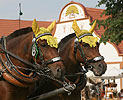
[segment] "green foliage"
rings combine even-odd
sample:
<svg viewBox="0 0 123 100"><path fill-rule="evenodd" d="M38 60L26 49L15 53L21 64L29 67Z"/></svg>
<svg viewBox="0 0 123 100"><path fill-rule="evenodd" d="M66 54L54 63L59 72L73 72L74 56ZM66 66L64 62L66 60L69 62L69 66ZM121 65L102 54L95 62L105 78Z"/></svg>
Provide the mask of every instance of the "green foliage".
<svg viewBox="0 0 123 100"><path fill-rule="evenodd" d="M97 20L98 26L100 29L101 25L105 30L104 34L103 32L102 34L102 38L101 36L100 42L106 43L108 41L118 44L123 40L123 1L121 0L102 0L98 1L98 3L97 7L99 7L102 5L105 5L106 9L104 11L100 16L103 17L103 15L108 16L108 18L104 20Z"/></svg>

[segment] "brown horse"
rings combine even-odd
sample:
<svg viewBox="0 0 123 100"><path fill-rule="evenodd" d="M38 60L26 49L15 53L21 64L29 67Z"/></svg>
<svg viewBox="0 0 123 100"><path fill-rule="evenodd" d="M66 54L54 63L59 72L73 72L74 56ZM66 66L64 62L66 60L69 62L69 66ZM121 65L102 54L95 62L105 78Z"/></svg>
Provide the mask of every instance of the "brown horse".
<svg viewBox="0 0 123 100"><path fill-rule="evenodd" d="M33 85L38 80L40 75L44 76L46 75L55 78L53 77L59 78L62 76L63 68L64 68L63 63L60 58L56 48L54 46L53 48L53 44L48 44L47 39L42 39L40 38L50 36L52 39L51 33L43 33L37 35L37 37L35 33L34 35L36 29L35 28L32 33L32 28L27 27L29 28L24 28L16 31L5 38L1 38L0 43L0 100L26 100L27 97L29 93L29 87ZM53 29L49 26L50 27L50 31ZM32 36L33 38L33 43L32 40ZM50 46L51 45L52 45L52 47Z"/></svg>
<svg viewBox="0 0 123 100"><path fill-rule="evenodd" d="M80 30L75 21L73 24L73 30L75 25L78 29L76 30L75 28L75 32L82 33L84 32L84 34L81 34L79 37L77 33L76 34L74 33L67 36L60 41L58 50L61 57L62 57L65 67L66 72L65 75L65 80L68 82L75 83L77 87L76 86L75 92L74 90L70 96L69 96L66 94L60 94L51 98L47 99L48 100L81 100L81 90L85 87L86 83L86 75L85 73L89 70L93 71L94 74L98 76L100 76L106 72L107 66L105 62L104 63L104 58L100 55L99 50L99 44L96 40L98 39L94 37L93 37L91 33L93 32L95 26L95 22L92 27L89 31L86 30ZM46 91L44 92L48 92L57 88L58 88L57 85L53 85L55 84L53 82L47 82L43 87ZM88 43L82 42L86 40L88 40ZM81 38L85 40L78 41L81 39ZM41 93L43 92L38 92ZM89 39L88 37L89 35ZM48 89L47 87L48 85Z"/></svg>
<svg viewBox="0 0 123 100"><path fill-rule="evenodd" d="M85 30L80 30L78 26L77 25L76 21L74 21L72 26L76 34L71 34L63 39L62 40L59 44L59 53L62 58L63 59L66 70L66 76L70 74L74 74L73 75L76 73L90 70L97 76L100 76L106 72L107 66L105 62L104 63L104 58L100 55L99 50L99 44L96 40L98 39L95 37L93 37L91 33L92 33L96 24L96 21L92 26L92 27L89 31ZM73 94L71 96L63 95L64 99L62 100L81 100L81 89L87 84L80 84L80 87L78 87L78 90L73 92ZM79 76L79 75L75 77L67 77L71 82L75 83ZM85 83L85 80L83 80L83 83ZM79 83L78 81L77 85ZM81 74L80 76L82 77Z"/></svg>

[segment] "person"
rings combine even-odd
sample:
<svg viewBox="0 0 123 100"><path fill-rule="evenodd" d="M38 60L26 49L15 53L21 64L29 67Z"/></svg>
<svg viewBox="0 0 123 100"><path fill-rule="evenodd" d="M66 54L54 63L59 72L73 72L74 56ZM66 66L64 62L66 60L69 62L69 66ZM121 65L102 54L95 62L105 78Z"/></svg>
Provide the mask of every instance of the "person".
<svg viewBox="0 0 123 100"><path fill-rule="evenodd" d="M85 96L86 100L90 100L90 91L89 86L86 86L85 89Z"/></svg>
<svg viewBox="0 0 123 100"><path fill-rule="evenodd" d="M117 98L117 90L115 88L113 91L113 97L116 98Z"/></svg>
<svg viewBox="0 0 123 100"><path fill-rule="evenodd" d="M118 94L119 98L122 100L123 100L123 90L122 88Z"/></svg>

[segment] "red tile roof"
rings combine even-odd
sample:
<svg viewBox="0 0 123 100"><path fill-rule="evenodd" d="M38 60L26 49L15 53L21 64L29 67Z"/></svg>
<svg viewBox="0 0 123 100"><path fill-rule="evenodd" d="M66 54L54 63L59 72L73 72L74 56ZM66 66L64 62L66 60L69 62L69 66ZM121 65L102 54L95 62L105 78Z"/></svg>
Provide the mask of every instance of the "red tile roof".
<svg viewBox="0 0 123 100"><path fill-rule="evenodd" d="M0 19L0 37L4 35L5 36L9 35L10 33L14 32L14 31L19 29L19 20L14 20ZM95 19L105 19L108 17L106 16L100 17L100 15L104 10L103 9L89 8L85 7L87 8L85 9L89 17L90 15L92 19L92 21ZM21 23L20 28L31 27L32 25L32 21L29 21L21 20ZM123 41L117 46L116 47L119 53L119 55L122 55L123 57ZM46 27L52 22L48 21L37 21L40 27L42 26L45 27ZM97 34L100 36L100 34L104 32L104 29L102 28L98 29L96 29Z"/></svg>
<svg viewBox="0 0 123 100"><path fill-rule="evenodd" d="M104 10L102 9L90 8L86 8L88 15L91 16L91 20L92 18L91 22L92 21L96 19L100 20L104 20L105 19L109 17L107 16L101 16L103 17L100 16L101 14ZM96 32L100 35L102 32L103 34L105 30L104 30L102 26L99 30L97 27Z"/></svg>
<svg viewBox="0 0 123 100"><path fill-rule="evenodd" d="M100 20L104 20L104 19L108 18L108 16L104 16L104 14L102 17L100 16L104 10L104 9L88 8L86 6L86 9L87 13L90 17L91 15L92 21L96 19ZM123 57L123 39L122 41L118 46L114 44L117 49L119 53L119 55L122 55ZM105 30L101 27L100 29L96 28L96 31L99 36L101 36L101 33L104 33Z"/></svg>
<svg viewBox="0 0 123 100"><path fill-rule="evenodd" d="M117 47L119 51L119 54L123 56L123 39L121 42Z"/></svg>
<svg viewBox="0 0 123 100"><path fill-rule="evenodd" d="M14 32L14 31L19 29L19 20L12 20L4 19L0 19L0 38L2 36L6 36L13 32ZM31 27L32 25L32 21L28 21L22 20L20 22L20 28ZM43 27L47 27L51 22L45 21L37 21L40 27L43 26Z"/></svg>

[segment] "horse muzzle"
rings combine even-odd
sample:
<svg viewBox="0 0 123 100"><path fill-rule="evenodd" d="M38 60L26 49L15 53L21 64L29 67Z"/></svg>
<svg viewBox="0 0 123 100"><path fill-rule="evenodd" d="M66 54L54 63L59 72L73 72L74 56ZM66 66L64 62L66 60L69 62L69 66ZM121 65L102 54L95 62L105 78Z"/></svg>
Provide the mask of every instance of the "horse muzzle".
<svg viewBox="0 0 123 100"><path fill-rule="evenodd" d="M102 56L98 56L100 57L96 57L87 61L86 64L86 69L89 70L93 71L94 75L99 76L100 76L105 73L105 72L107 68L107 66L105 62L104 61L104 57Z"/></svg>
<svg viewBox="0 0 123 100"><path fill-rule="evenodd" d="M99 61L101 62L94 63L90 65L91 67L91 69L89 70L93 71L94 75L96 76L100 76L105 73L105 72L107 68L107 66L105 62L103 61ZM89 68L90 68L90 67L89 66Z"/></svg>

